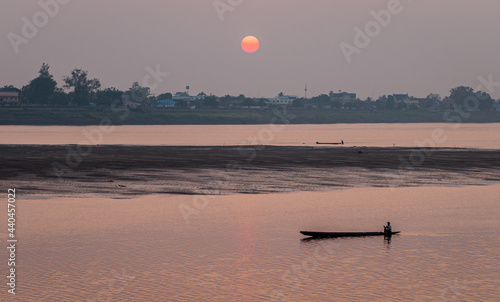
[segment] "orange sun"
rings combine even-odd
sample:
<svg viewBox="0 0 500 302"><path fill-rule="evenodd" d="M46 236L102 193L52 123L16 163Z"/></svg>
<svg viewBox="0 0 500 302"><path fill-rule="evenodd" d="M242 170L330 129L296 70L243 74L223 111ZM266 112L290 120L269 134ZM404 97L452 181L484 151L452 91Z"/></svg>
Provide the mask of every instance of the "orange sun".
<svg viewBox="0 0 500 302"><path fill-rule="evenodd" d="M241 45L242 49L247 53L252 53L256 52L259 48L259 41L256 37L252 36L247 36L242 40Z"/></svg>

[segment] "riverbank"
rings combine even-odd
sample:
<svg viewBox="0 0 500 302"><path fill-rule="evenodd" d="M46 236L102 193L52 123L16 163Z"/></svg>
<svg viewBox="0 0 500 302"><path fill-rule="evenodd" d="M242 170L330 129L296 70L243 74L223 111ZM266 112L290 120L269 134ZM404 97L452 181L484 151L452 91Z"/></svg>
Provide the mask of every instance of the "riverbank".
<svg viewBox="0 0 500 302"><path fill-rule="evenodd" d="M112 195L117 196L157 194L181 194L202 195L247 193L251 194L299 191L318 191L354 187L393 187L479 185L500 181L500 150L486 150L443 148L315 147L239 146L219 146L215 147L127 146L2 145L0 149L0 164L2 168L0 183L5 187L16 187L21 194L44 194L56 196Z"/></svg>
<svg viewBox="0 0 500 302"><path fill-rule="evenodd" d="M25 107L21 108L0 108L0 125L99 125L103 120L110 121L115 125L199 125L267 124L271 123L310 124L359 123L427 123L450 122L473 123L500 123L500 112L472 112L462 117L459 113L451 112L447 114L443 112L417 111L380 111L376 112L344 110L304 110L290 109L285 112L281 109L272 110L268 109L262 110L188 110L158 109L151 112L138 112L124 109L108 110L100 112L84 108L61 109L49 108L38 108Z"/></svg>

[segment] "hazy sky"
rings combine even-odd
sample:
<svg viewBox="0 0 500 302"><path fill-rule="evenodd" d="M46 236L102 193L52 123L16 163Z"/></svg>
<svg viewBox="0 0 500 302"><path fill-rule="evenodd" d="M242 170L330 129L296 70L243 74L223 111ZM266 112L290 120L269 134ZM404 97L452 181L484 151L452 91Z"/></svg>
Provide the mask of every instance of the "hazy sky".
<svg viewBox="0 0 500 302"><path fill-rule="evenodd" d="M218 0L231 6L231 11L217 13L212 0L75 0L50 8L57 12L47 18L38 1L16 0L1 0L0 8L0 86L11 84L20 87L35 77L43 61L48 63L58 83L62 87L62 78L76 68L87 69L91 77L100 78L104 88L112 86L125 90L135 81L141 82L148 73L147 66L170 74L152 91L156 93L183 91L186 85L191 85L191 94L203 91L217 95L242 93L248 96L274 96L281 92L303 96L306 82L311 96L338 90L357 92L359 97L376 96L393 93L406 93L423 98L430 92L446 95L451 87L466 85L476 88L481 82L478 77L488 78L491 73L494 81L500 82L500 0L401 0L397 13L392 13L390 23L385 27L372 25L372 40L354 53L349 64L340 47L342 41L355 47L355 26L365 31L365 26L376 19L371 13L387 10L392 0ZM262 45L257 53L247 54L240 49L240 40L247 35L255 35ZM35 16L38 33L23 36L24 17L32 22ZM493 87L494 91L482 88L496 98L500 98L500 87ZM11 41L16 34L18 39L18 54ZM40 0L47 4L57 0ZM156 84L150 77L149 84Z"/></svg>

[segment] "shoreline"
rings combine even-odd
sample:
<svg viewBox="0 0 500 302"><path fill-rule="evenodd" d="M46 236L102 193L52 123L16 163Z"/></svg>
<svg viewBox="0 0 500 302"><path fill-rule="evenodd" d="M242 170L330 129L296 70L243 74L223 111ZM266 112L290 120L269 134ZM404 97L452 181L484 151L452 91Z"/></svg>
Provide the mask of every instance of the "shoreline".
<svg viewBox="0 0 500 302"><path fill-rule="evenodd" d="M124 109L116 110L94 111L87 108L75 108L71 110L45 108L6 108L0 108L0 125L11 126L25 125L66 126L86 126L99 125L103 120L111 121L113 125L260 125L272 123L283 124L351 124L374 123L441 123L445 122L456 123L458 117L461 123L500 123L500 112L469 112L470 116L462 119L456 112L450 111L448 117L444 111L378 111L346 110L307 110L303 109L245 110L218 109L210 110L191 110L161 109L146 113Z"/></svg>
<svg viewBox="0 0 500 302"><path fill-rule="evenodd" d="M447 148L367 147L323 147L243 146L129 146L121 145L87 146L65 145L0 145L0 164L3 171L0 181L5 187L16 187L24 195L39 194L57 196L68 196L109 194L123 196L158 194L214 195L223 194L261 194L300 191L326 191L342 188L365 187L394 187L479 185L500 182L500 150Z"/></svg>

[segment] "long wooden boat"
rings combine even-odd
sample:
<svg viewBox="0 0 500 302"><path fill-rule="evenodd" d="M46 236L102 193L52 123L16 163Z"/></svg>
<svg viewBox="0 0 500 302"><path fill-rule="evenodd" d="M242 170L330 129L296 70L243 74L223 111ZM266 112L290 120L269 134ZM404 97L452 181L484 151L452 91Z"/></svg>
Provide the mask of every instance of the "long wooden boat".
<svg viewBox="0 0 500 302"><path fill-rule="evenodd" d="M316 142L316 144L321 145L343 145L343 142L335 143L330 143Z"/></svg>
<svg viewBox="0 0 500 302"><path fill-rule="evenodd" d="M304 231L300 231L300 233L306 236L309 236L319 238L326 238L347 237L354 237L375 236L392 236L392 235L400 233L400 231L396 231L391 233L392 234L387 234L384 232L318 232Z"/></svg>

